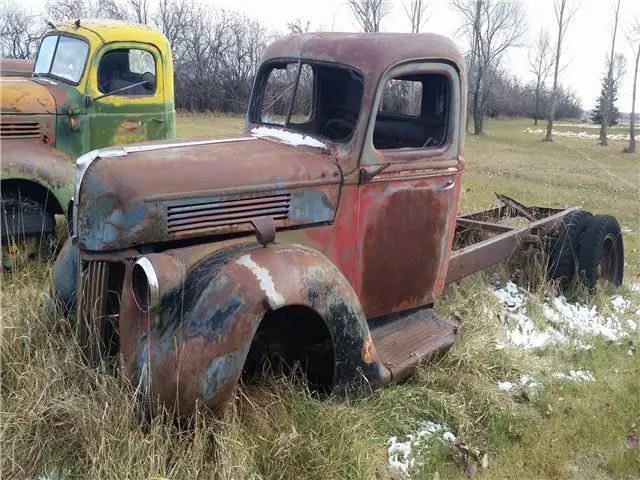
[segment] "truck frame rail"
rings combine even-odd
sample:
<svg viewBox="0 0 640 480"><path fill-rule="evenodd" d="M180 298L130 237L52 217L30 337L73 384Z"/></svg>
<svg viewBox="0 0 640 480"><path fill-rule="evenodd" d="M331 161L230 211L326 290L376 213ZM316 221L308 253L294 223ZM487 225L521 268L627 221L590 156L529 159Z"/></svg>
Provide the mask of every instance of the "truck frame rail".
<svg viewBox="0 0 640 480"><path fill-rule="evenodd" d="M452 251L447 272L446 283L448 284L509 258L519 250L524 243L537 242L553 234L567 214L578 209L578 207L564 209L533 206L526 206L510 197L496 193L500 205L487 209L468 213L458 216L456 224L456 236L465 235L469 232L478 232L491 235L490 237L456 250ZM526 219L529 223L523 226L512 226L500 222L508 219L521 218Z"/></svg>

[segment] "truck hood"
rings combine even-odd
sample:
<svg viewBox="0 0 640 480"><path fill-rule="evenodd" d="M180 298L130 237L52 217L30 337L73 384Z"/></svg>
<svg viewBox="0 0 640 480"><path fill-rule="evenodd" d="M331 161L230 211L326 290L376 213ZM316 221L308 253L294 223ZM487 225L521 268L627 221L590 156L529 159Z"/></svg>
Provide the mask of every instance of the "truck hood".
<svg viewBox="0 0 640 480"><path fill-rule="evenodd" d="M56 103L53 96L47 87L39 84L29 78L13 77L0 77L0 87L1 111L2 115L13 114L56 114Z"/></svg>
<svg viewBox="0 0 640 480"><path fill-rule="evenodd" d="M252 231L251 218L268 216L273 218L278 229L332 221L336 209L342 177L340 169L327 148L305 146L319 143L291 144L291 133L283 140L253 136L154 143L107 149L78 158L76 183L77 217L75 223L80 247L89 250L116 250L142 244L157 243L193 237L224 235Z"/></svg>

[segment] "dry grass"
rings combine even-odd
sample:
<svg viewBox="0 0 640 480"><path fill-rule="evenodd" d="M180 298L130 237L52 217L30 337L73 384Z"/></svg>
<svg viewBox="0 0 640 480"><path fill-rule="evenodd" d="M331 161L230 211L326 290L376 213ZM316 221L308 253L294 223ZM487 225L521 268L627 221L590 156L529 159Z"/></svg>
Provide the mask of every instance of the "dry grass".
<svg viewBox="0 0 640 480"><path fill-rule="evenodd" d="M438 311L461 319L460 337L453 349L438 362L424 367L411 381L358 397L344 396L318 399L294 379L272 379L250 390L237 389L237 399L220 419L201 411L191 429L177 428L167 414L148 422L141 419L133 390L123 378L99 374L82 363L69 320L52 317L43 306L43 292L49 270L31 264L1 279L0 304L2 318L1 361L2 428L0 470L3 478L160 478L311 478L326 479L399 477L387 468L386 438L414 432L421 421L431 419L448 425L472 447L489 451L489 469L479 472L483 478L640 478L640 453L624 444L630 423L640 424L640 372L637 356L627 355L628 344L616 345L592 339L593 352L576 351L556 347L535 353L498 347L503 334L497 315L498 306L490 291L487 271L449 287L437 306ZM485 207L493 201L492 191L501 191L529 203L560 205L582 204L594 212L606 211L616 214L633 233L625 235L628 278L637 283L640 264L637 253L639 224L637 186L631 189L632 173L638 174L638 158L619 154L617 145L603 150L582 140L562 139L549 146L521 133L525 122L490 123L487 137L468 139L463 209ZM437 442L422 447L413 478L433 478L435 471L443 478L465 477L453 460L451 448ZM242 118L200 114L179 116L179 135L233 134L241 130ZM497 381L517 378L523 373L535 374L544 385L536 395L516 396L498 390ZM539 279L541 270L535 259L524 257L524 267L539 270L526 281L534 287L533 309L553 293L553 287ZM591 370L598 383L572 383L550 379L549 372L580 368ZM518 267L517 260L492 270L505 279ZM612 292L603 292L592 301L605 306ZM623 288L618 292L638 302L638 296ZM629 339L639 345L640 334Z"/></svg>

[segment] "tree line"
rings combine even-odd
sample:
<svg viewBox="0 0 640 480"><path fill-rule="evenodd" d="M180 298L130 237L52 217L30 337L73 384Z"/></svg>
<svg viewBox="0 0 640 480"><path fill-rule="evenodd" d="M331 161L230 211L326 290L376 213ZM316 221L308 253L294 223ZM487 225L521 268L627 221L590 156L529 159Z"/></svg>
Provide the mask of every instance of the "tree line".
<svg viewBox="0 0 640 480"><path fill-rule="evenodd" d="M257 20L236 12L210 8L195 1L165 0L119 0L48 0L43 13L32 13L16 0L6 0L0 8L0 49L3 57L30 58L35 54L40 36L46 31L48 23L84 17L120 19L153 25L165 34L173 52L177 108L192 110L212 110L237 113L245 110L261 55L266 45L282 34L270 30ZM527 45L526 13L521 0L450 0L450 5L459 15L461 23L459 30L465 40L468 71L469 110L467 130L475 134L483 134L485 116L528 116L536 123L544 117L547 121L547 140L552 141L553 123L557 118L577 118L582 116L582 105L572 89L559 83L564 66L562 54L567 31L578 8L578 0L553 0L555 16L552 30L539 32L534 42ZM616 118L617 89L625 72L624 58L615 48L620 13L617 1L611 51L606 60L601 95L594 109L594 120L601 124L601 143L606 143L607 128ZM393 0L345 0L356 25L364 32L378 32L394 7ZM506 52L515 48L528 48L531 81L525 82L505 71L502 64ZM429 0L401 0L409 31L416 33L422 31L429 19ZM624 29L629 44L637 51L634 68L634 98L640 52L640 23L637 19ZM311 22L298 19L287 24L290 33L309 31ZM629 150L636 149L632 131Z"/></svg>

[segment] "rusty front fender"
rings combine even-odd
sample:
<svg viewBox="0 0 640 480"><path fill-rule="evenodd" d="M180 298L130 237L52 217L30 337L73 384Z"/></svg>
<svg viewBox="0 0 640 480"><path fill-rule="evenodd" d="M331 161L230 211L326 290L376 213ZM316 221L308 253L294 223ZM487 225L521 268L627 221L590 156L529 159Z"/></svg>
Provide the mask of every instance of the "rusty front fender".
<svg viewBox="0 0 640 480"><path fill-rule="evenodd" d="M3 185L10 181L21 182L21 185L29 185L46 190L55 200L52 210L56 213L65 213L73 192L75 169L71 158L61 151L47 144L31 139L12 139L1 142L2 170L1 174Z"/></svg>
<svg viewBox="0 0 640 480"><path fill-rule="evenodd" d="M175 406L178 416L189 415L198 402L216 410L228 401L240 376L253 339L260 323L267 312L288 306L304 306L314 310L323 319L332 338L334 354L334 387L342 386L362 377L375 384L383 378L383 368L377 360L365 316L356 295L340 271L320 252L299 245L277 244L264 248L253 244L243 244L221 250L199 261L188 270L180 292L173 290L170 294L174 300L162 296L163 311L151 321L140 316L139 321L121 323L121 340L122 352L134 383L141 383L154 401L159 400L168 407ZM123 292L123 312L134 306L126 280Z"/></svg>

